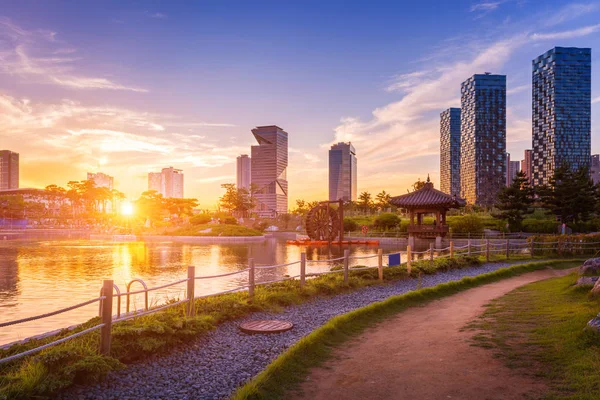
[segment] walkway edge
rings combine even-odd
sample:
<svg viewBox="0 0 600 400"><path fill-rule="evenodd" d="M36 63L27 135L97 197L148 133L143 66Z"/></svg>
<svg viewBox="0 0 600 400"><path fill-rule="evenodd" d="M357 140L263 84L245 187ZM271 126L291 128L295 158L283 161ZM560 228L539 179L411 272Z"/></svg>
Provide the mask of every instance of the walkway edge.
<svg viewBox="0 0 600 400"><path fill-rule="evenodd" d="M392 296L387 299L333 318L325 324L300 340L277 358L262 372L235 392L232 400L283 399L287 391L295 387L305 379L310 369L319 365L326 360L334 347L346 342L374 324L409 307L419 305L469 289L508 278L551 267L558 269L572 267L574 263L578 263L584 261L577 259L566 260L562 259L516 265L473 277L466 277L458 281L444 283L433 287L421 289L400 295Z"/></svg>

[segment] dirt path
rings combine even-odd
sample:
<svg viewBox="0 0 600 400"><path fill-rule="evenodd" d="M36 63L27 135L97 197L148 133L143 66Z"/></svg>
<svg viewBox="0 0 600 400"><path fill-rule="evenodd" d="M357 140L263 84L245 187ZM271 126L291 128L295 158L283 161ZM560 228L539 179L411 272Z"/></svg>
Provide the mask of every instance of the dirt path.
<svg viewBox="0 0 600 400"><path fill-rule="evenodd" d="M524 399L535 398L545 390L543 383L507 367L488 350L470 346L468 341L473 335L473 331L459 332L465 325L484 311L484 305L520 286L536 281L568 274L572 270L541 270L476 288L430 303L423 307L415 307L407 310L367 331L342 348L335 350L333 356L323 367L314 369L301 387L301 392L293 394L292 399L342 399L346 400L381 399L478 399Z"/></svg>

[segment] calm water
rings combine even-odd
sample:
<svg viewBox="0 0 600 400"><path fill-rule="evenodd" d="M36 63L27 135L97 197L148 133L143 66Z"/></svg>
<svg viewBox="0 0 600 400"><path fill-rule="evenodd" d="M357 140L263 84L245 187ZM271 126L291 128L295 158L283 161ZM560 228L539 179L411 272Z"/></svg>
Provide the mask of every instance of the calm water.
<svg viewBox="0 0 600 400"><path fill-rule="evenodd" d="M136 278L144 280L149 288L186 278L188 264L196 266L196 276L215 275L247 268L248 258L253 257L257 266L282 264L299 260L301 251L306 251L308 260L319 260L343 256L343 248L322 246L310 247L287 245L283 239L271 238L261 243L243 244L188 244L168 242L119 242L80 240L16 240L0 242L0 323L48 312L98 297L103 279L113 279L121 291L125 293L127 283ZM82 322L98 315L98 302L60 315L0 329L0 345ZM196 280L196 295L209 294L247 284L247 273L209 280ZM169 299L185 297L185 282L179 285L150 293L150 305L160 304ZM293 266L257 271L257 281L269 281L299 274L299 264ZM376 254L378 246L350 246L351 254L359 256ZM316 262L308 262L307 272L329 271L330 265ZM143 295L132 296L132 308L143 308ZM376 265L377 258L355 261L350 264ZM399 249L392 246L382 246L385 253ZM131 291L142 288L134 282ZM125 297L120 311L125 312Z"/></svg>

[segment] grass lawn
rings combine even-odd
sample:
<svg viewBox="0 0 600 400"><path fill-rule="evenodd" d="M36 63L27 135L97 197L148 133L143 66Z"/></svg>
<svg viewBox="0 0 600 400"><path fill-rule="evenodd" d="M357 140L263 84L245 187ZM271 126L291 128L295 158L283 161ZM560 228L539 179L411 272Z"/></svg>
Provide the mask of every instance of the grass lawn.
<svg viewBox="0 0 600 400"><path fill-rule="evenodd" d="M600 299L589 297L590 288L578 288L573 286L577 278L574 273L565 277L551 279L527 285L491 302L487 310L480 318L469 325L468 329L482 330L473 337L474 345L490 348L512 368L518 368L546 380L551 390L545 399L600 399L600 336L584 329L588 321L600 311Z"/></svg>
<svg viewBox="0 0 600 400"><path fill-rule="evenodd" d="M259 231L239 225L221 224L202 224L204 225L199 225L184 227L168 233L168 235L179 236L214 236L229 237L252 236L261 236L264 234Z"/></svg>

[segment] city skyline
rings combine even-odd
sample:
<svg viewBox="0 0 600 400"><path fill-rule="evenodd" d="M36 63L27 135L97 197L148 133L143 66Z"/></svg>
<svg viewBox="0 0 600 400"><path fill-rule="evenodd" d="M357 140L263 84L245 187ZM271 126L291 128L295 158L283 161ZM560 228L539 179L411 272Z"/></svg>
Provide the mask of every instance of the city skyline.
<svg viewBox="0 0 600 400"><path fill-rule="evenodd" d="M79 7L58 2L51 5L23 2L7 2L0 13L3 65L0 71L0 138L4 147L21 154L21 187L41 187L64 183L88 172L102 171L115 177L115 187L134 199L147 188L147 173L169 164L186 171L186 196L199 198L202 208L213 208L222 192L221 183L235 183L235 158L253 144L246 131L263 122L279 124L291 132L289 168L290 208L296 199L321 200L328 198L327 186L313 183L328 180L327 150L334 143L351 141L361 149L361 167L358 178L361 191L403 193L418 179L430 174L433 181L439 182L439 110L460 106L459 84L468 76L490 70L507 76L507 151L518 155L531 146L531 60L554 46L593 48L600 43L599 8L595 3L548 2L543 8L531 3L502 2L484 12L471 2L457 2L450 5L427 2L411 7L412 21L404 16L400 6L372 7L348 4L346 17L341 19L334 5L323 6L317 21L312 10L285 5L273 10L260 5L231 13L233 28L219 29L228 11L220 5L205 17L195 5L187 7L157 3L151 11L133 6ZM592 152L600 152L596 137L600 97L599 83L592 80ZM258 30L246 20L288 21L289 34L274 36L280 26L264 24ZM429 17L433 8L450 16L441 23ZM396 40L410 32L419 33L418 43ZM347 21L362 21L361 29L350 29ZM314 29L312 37L304 25L308 20ZM592 76L598 70L592 51ZM287 50L291 40L297 45L294 52ZM137 38L137 46L121 38ZM332 21L328 24L319 24L321 18ZM207 30L197 31L198 22Z"/></svg>
<svg viewBox="0 0 600 400"><path fill-rule="evenodd" d="M357 160L355 147L349 142L347 143L341 142L331 146L329 153L329 177L328 181L329 185L329 201L343 200L346 201L357 201Z"/></svg>

